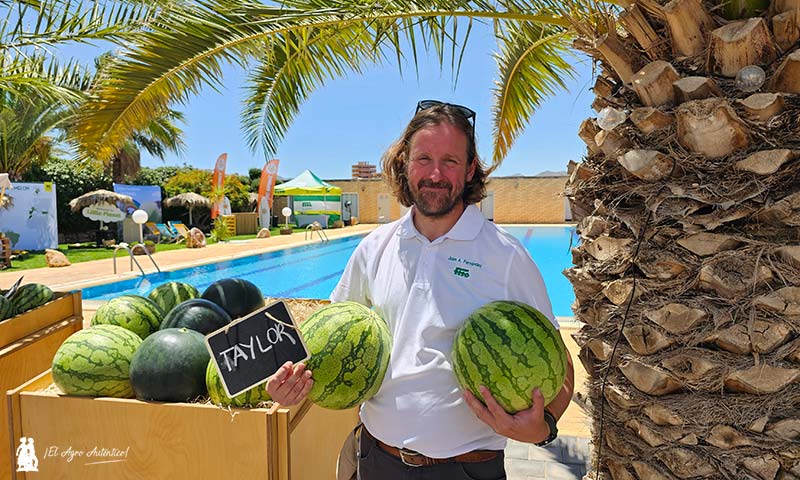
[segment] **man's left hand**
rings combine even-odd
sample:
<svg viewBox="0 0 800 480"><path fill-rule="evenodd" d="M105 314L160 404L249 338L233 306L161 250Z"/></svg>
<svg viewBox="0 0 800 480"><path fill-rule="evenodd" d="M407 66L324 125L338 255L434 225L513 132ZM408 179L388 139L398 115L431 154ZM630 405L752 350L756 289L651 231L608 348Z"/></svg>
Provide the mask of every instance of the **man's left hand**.
<svg viewBox="0 0 800 480"><path fill-rule="evenodd" d="M480 391L485 401L485 405L469 391L464 391L463 395L467 404L479 419L490 426L498 434L519 441L529 443L536 443L544 441L550 435L550 429L544 418L544 397L538 388L533 390L532 395L533 405L529 408L513 414L507 413L497 402L485 386L481 386Z"/></svg>

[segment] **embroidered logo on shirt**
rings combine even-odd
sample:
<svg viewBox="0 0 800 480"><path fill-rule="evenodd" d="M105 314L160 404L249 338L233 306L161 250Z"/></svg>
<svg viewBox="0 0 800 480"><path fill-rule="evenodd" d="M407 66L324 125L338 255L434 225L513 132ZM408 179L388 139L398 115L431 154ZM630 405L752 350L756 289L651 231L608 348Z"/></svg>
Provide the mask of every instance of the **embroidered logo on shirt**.
<svg viewBox="0 0 800 480"><path fill-rule="evenodd" d="M469 270L461 267L455 267L454 271L453 269L453 274L457 276L460 276L465 278L469 278L470 275Z"/></svg>

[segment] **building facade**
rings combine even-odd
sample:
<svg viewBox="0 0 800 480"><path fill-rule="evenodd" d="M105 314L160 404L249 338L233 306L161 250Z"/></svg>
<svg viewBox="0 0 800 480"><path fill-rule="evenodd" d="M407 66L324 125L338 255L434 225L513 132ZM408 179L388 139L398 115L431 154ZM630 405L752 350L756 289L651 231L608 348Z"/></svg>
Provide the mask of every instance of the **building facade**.
<svg viewBox="0 0 800 480"><path fill-rule="evenodd" d="M485 216L500 224L563 223L571 220L563 193L568 178L564 176L511 176L507 177L491 177L487 185L487 197L479 205ZM396 201L389 188L380 178L364 179L325 180L342 189L342 198L357 199L357 205L352 206L353 215L358 217L359 223L384 223L398 219L407 210Z"/></svg>

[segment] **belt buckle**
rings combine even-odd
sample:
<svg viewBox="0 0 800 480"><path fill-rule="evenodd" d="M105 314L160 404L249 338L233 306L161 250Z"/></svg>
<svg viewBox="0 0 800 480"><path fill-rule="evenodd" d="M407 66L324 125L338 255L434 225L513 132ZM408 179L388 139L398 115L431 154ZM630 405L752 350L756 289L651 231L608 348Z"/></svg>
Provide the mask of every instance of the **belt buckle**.
<svg viewBox="0 0 800 480"><path fill-rule="evenodd" d="M408 466L415 467L420 467L424 464L419 464L411 463L406 460L406 455L410 457L418 456L422 455L417 452L411 451L403 448L399 448L398 450L402 463Z"/></svg>

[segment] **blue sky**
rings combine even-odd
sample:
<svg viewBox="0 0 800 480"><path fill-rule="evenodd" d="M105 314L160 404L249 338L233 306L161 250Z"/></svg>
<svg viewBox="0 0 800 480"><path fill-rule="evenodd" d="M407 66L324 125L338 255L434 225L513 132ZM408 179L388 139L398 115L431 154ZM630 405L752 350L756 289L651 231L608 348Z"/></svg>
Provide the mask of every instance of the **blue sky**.
<svg viewBox="0 0 800 480"><path fill-rule="evenodd" d="M484 25L475 25L455 91L450 70L440 71L437 59L421 57L419 79L415 74L413 64L405 63L402 77L394 63L330 82L316 91L303 106L275 156L281 160L279 175L288 179L308 168L324 179L349 178L351 165L359 160L379 164L380 156L397 137L413 114L419 99L438 99L468 106L477 112L477 132L479 152L484 159L491 160L492 128L491 119L492 97L496 68L492 52L496 49L491 30ZM217 156L225 151L228 155L228 172L246 173L251 166L261 168L266 160L262 152L250 152L240 127L241 100L245 96L241 87L247 74L236 66L226 69L223 90L219 93L209 88L177 109L184 111L186 119L184 127L187 150L183 156L169 155L164 162L143 153L142 164L148 166L190 164L199 168L212 169ZM573 59L579 75L567 85L569 89L548 100L532 118L531 122L495 175L534 174L547 170L565 170L569 159L580 160L586 147L576 134L581 121L592 115L591 64L584 57Z"/></svg>

